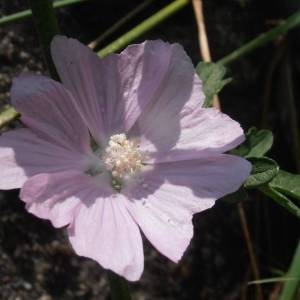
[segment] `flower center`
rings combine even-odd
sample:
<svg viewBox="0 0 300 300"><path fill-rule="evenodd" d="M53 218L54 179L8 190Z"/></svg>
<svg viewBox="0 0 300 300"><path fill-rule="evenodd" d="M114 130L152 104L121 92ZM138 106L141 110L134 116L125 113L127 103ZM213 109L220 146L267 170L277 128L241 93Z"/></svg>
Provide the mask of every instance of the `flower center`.
<svg viewBox="0 0 300 300"><path fill-rule="evenodd" d="M126 135L122 133L123 134L117 134L110 137L109 143L106 149L102 158L105 166L107 170L111 172L112 176L118 179L122 179L133 175L141 169L143 156L136 141L131 141L127 139Z"/></svg>

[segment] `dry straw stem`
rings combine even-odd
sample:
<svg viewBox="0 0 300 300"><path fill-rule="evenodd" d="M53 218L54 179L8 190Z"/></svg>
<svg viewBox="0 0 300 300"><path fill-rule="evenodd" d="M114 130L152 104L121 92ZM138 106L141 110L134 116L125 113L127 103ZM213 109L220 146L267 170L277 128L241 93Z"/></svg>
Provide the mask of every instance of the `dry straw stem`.
<svg viewBox="0 0 300 300"><path fill-rule="evenodd" d="M197 24L198 32L198 38L201 56L204 61L206 62L210 62L211 60L210 50L209 47L208 40L206 32L206 28L204 19L203 8L203 4L201 0L193 0L192 3L193 4L193 8Z"/></svg>
<svg viewBox="0 0 300 300"><path fill-rule="evenodd" d="M253 274L253 275L256 281L260 280L260 274L258 266L257 260L254 249L252 239L250 233L249 227L244 208L242 203L238 203L238 210L242 229L246 243L247 248L250 260L250 263ZM260 285L255 285L256 291L256 299L258 300L262 300L263 298L263 293Z"/></svg>
<svg viewBox="0 0 300 300"><path fill-rule="evenodd" d="M202 58L205 62L211 62L211 57L205 25L202 0L193 0L192 3L198 29L198 39L199 43L200 51ZM260 280L260 275L258 265L254 250L249 228L243 205L239 202L238 207L239 215L243 232L247 247L250 259L251 266L252 270L255 280ZM260 285L256 285L256 300L263 300L263 295L262 290ZM216 94L213 100L213 107L217 108L217 109L221 110L220 100Z"/></svg>
<svg viewBox="0 0 300 300"><path fill-rule="evenodd" d="M211 62L211 57L208 40L206 30L203 11L203 4L201 0L192 0L193 8L197 24L198 34L198 39L200 50L200 54L204 62ZM221 110L220 100L219 99L217 95L215 95L213 99L213 106L218 109Z"/></svg>

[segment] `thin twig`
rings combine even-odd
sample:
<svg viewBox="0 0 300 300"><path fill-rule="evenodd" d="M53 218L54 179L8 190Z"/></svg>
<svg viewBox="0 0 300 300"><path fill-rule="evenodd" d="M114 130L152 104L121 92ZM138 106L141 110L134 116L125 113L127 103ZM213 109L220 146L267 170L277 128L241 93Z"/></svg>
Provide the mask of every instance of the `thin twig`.
<svg viewBox="0 0 300 300"><path fill-rule="evenodd" d="M105 31L96 39L88 44L88 46L92 49L96 49L99 45L101 43L114 33L133 18L146 8L153 2L156 0L146 0L137 6L130 12L120 19L118 21Z"/></svg>
<svg viewBox="0 0 300 300"><path fill-rule="evenodd" d="M259 280L260 278L260 274L256 257L252 241L248 224L243 205L242 203L238 203L238 210L242 228L247 247L250 260L251 267L255 280ZM260 285L255 285L256 291L256 299L261 300L263 299L263 295L262 290Z"/></svg>
<svg viewBox="0 0 300 300"><path fill-rule="evenodd" d="M211 57L208 40L206 32L206 30L203 11L203 5L202 0L192 0L193 8L197 24L198 34L198 39L200 51L200 54L204 62L211 62ZM215 95L213 99L213 106L218 109L221 110L220 100L219 99L218 95Z"/></svg>

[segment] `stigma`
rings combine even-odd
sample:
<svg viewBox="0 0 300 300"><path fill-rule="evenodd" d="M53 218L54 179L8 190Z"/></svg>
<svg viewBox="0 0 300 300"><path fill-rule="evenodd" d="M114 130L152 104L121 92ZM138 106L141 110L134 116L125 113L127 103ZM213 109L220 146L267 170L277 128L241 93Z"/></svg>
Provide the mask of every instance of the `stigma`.
<svg viewBox="0 0 300 300"><path fill-rule="evenodd" d="M108 145L105 150L104 154L102 158L105 166L107 170L111 172L112 176L117 179L122 179L133 176L142 169L142 164L143 156L140 150L137 142L133 140L128 140L125 134L123 133L111 136Z"/></svg>

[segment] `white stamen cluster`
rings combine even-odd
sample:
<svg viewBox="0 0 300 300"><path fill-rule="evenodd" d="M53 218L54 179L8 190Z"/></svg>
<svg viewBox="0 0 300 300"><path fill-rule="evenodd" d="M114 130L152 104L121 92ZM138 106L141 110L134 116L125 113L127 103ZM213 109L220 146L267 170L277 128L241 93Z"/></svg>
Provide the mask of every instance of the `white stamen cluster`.
<svg viewBox="0 0 300 300"><path fill-rule="evenodd" d="M134 141L128 140L125 134L117 134L110 137L109 144L105 151L103 157L104 165L106 166L107 170L111 171L112 176L119 179L122 179L128 176L131 176L141 169L142 165L142 153L140 152L138 144Z"/></svg>

